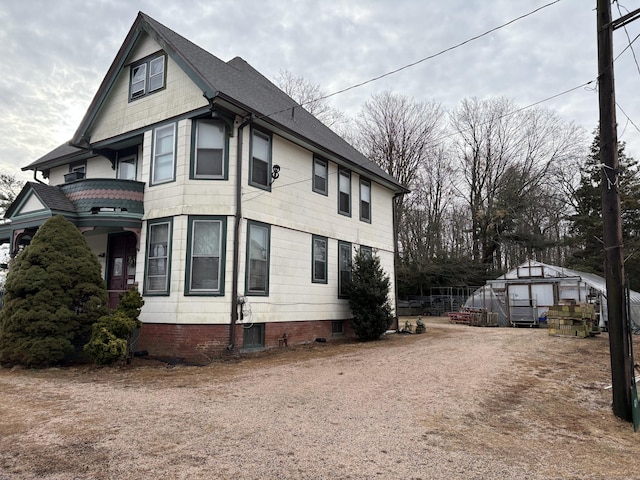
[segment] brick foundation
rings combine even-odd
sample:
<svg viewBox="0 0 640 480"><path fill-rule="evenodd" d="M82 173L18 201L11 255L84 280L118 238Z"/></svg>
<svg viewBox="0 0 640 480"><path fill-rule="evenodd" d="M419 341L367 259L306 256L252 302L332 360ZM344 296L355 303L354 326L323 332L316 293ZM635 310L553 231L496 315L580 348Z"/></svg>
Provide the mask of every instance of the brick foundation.
<svg viewBox="0 0 640 480"><path fill-rule="evenodd" d="M204 364L232 353L238 354L243 352L244 325L236 325L235 329L236 339L233 349L229 351L229 325L198 325L176 324L159 324L145 323L141 328L135 346L135 351L146 351L151 356L174 361ZM343 320L344 333L340 335L332 335L332 320L320 321L279 322L264 324L264 349L277 348L283 348L287 345L303 344L321 338L330 341L337 338L354 337L349 320Z"/></svg>

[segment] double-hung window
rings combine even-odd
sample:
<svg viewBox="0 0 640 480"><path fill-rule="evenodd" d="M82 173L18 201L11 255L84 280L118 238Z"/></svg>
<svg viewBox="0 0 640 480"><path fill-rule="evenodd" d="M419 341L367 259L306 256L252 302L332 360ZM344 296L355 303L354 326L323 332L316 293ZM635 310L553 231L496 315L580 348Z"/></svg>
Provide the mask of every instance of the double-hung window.
<svg viewBox="0 0 640 480"><path fill-rule="evenodd" d="M314 157L313 168L313 191L324 195L328 195L328 162L322 159Z"/></svg>
<svg viewBox="0 0 640 480"><path fill-rule="evenodd" d="M130 100L134 100L159 90L165 86L165 75L166 55L163 53L153 55L133 64L130 68Z"/></svg>
<svg viewBox="0 0 640 480"><path fill-rule="evenodd" d="M338 212L343 215L350 216L351 214L351 174L349 171L340 169L338 176Z"/></svg>
<svg viewBox="0 0 640 480"><path fill-rule="evenodd" d="M268 295L269 278L270 234L270 226L265 224L250 221L248 222L247 243L246 293L248 295Z"/></svg>
<svg viewBox="0 0 640 480"><path fill-rule="evenodd" d="M327 263L327 238L314 235L312 237L312 283L327 283L327 270L328 272Z"/></svg>
<svg viewBox="0 0 640 480"><path fill-rule="evenodd" d="M147 231L146 261L145 294L152 294L165 295L169 293L170 263L172 224L172 219L149 220Z"/></svg>
<svg viewBox="0 0 640 480"><path fill-rule="evenodd" d="M194 139L192 178L199 179L223 179L227 178L226 166L226 145L227 139L225 126L223 122L216 120L195 120L193 129Z"/></svg>
<svg viewBox="0 0 640 480"><path fill-rule="evenodd" d="M360 179L360 220L366 222L371 223L371 182L364 179Z"/></svg>
<svg viewBox="0 0 640 480"><path fill-rule="evenodd" d="M263 189L270 190L271 153L272 154L271 136L256 129L252 130L251 153L251 157L249 177L249 184Z"/></svg>
<svg viewBox="0 0 640 480"><path fill-rule="evenodd" d="M175 162L175 124L170 124L154 129L154 136L151 181L151 185L165 183L174 180Z"/></svg>
<svg viewBox="0 0 640 480"><path fill-rule="evenodd" d="M341 298L348 298L348 288L351 282L352 262L352 247L351 243L340 241L338 243L338 297Z"/></svg>
<svg viewBox="0 0 640 480"><path fill-rule="evenodd" d="M188 250L186 270L186 287L185 294L198 295L224 295L224 258L225 246L224 241L226 234L226 223L224 217L189 217L189 228L187 234L187 240Z"/></svg>

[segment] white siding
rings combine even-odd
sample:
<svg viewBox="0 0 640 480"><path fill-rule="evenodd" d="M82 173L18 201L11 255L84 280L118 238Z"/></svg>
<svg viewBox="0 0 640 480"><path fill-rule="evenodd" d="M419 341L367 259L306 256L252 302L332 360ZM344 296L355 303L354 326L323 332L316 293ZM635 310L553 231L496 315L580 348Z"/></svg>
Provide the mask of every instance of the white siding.
<svg viewBox="0 0 640 480"><path fill-rule="evenodd" d="M99 156L97 157L93 157L86 160L85 178L116 178L116 172L112 167L111 161L104 157ZM50 169L49 182L50 185L60 185L64 184L64 175L69 173L69 164Z"/></svg>
<svg viewBox="0 0 640 480"><path fill-rule="evenodd" d="M129 89L130 73L128 65L162 49L149 35L143 34L140 42L127 61L127 65L120 72L107 98L102 106L90 133L91 142L95 142L113 137L193 110L208 105L207 101L200 90L174 61L167 57L166 74L166 88L159 91L129 102Z"/></svg>
<svg viewBox="0 0 640 480"><path fill-rule="evenodd" d="M312 191L312 153L277 136L273 136L273 163L281 166L280 176L268 192L248 185L250 129L245 128L242 187L243 213L240 236L240 270L238 292L245 295L246 234L248 219L271 225L269 296L247 296L247 307L251 314L250 321L264 322L348 319L350 315L348 300L338 299L338 240L347 241L355 246L364 245L374 248L386 273L393 276L392 192L372 181L372 224L359 221L359 176L352 174L352 217L340 216L337 211L337 165L329 161L329 195L325 196ZM141 320L147 322L202 324L227 324L230 320L232 282L237 136L232 137L229 147L229 181L189 180L191 120L179 122L176 173L176 181L147 188L145 192L145 219L173 217L173 239L171 265L171 292L169 296L147 296ZM187 235L188 215L227 215L226 255L224 296L185 296L185 266L187 258ZM328 282L323 285L311 281L311 244L313 234L328 237ZM149 182L152 133L147 131L144 138L142 180ZM146 221L141 246L146 244ZM393 306L393 288L392 282L390 297ZM143 279L143 271L138 271L138 278Z"/></svg>

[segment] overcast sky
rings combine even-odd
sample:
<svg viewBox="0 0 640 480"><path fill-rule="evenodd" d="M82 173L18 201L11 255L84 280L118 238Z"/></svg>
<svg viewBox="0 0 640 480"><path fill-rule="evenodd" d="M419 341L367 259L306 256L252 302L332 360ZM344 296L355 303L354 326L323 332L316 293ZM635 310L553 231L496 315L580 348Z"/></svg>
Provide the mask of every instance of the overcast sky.
<svg viewBox="0 0 640 480"><path fill-rule="evenodd" d="M19 172L21 168L70 139L136 17L139 9L223 60L240 56L271 80L283 69L319 85L328 94L413 63L499 26L547 4L554 0L339 0L197 0L168 2L145 0L0 0L0 173L12 173L29 180L32 174ZM523 107L597 79L596 25L595 0L562 0L486 36L400 72L331 98L332 106L352 116L372 94L390 90L423 102L434 100L453 110L464 97L507 97ZM627 143L627 154L640 160L640 70L629 48L615 61L616 101L633 123L618 109L619 137ZM591 132L598 123L598 98L594 83L541 104ZM614 55L620 54L640 32L640 19L614 32ZM621 0L613 6L613 19L632 10L638 8L638 0ZM640 63L640 40L632 44Z"/></svg>

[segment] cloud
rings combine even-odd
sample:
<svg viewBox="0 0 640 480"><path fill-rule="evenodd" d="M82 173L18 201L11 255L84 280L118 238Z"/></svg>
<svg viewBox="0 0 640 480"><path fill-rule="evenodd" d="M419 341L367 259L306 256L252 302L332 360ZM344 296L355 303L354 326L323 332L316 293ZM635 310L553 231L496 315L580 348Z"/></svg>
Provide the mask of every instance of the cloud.
<svg viewBox="0 0 640 480"><path fill-rule="evenodd" d="M467 0L436 1L432 0L341 0L322 2L302 0L287 2L272 0L201 0L167 5L149 1L109 0L88 3L77 0L34 0L0 3L0 111L4 112L0 121L0 169L16 171L71 137L140 9L223 60L241 56L270 79L285 69L318 84L328 93L352 86L442 51L548 3L542 0L528 2ZM523 107L597 78L595 14L592 3L581 0L564 0L486 36L400 72L331 98L332 106L353 116L374 93L391 90L421 101L436 100L451 110L464 98L506 96ZM594 89L580 89L543 104L590 131L598 124L598 105ZM640 126L640 101L637 94L640 74L630 49L615 62L617 100L636 125ZM640 133L619 112L619 120L630 155L640 157ZM614 34L615 51L620 52L629 43L622 29ZM640 20L628 25L631 40L640 32Z"/></svg>

